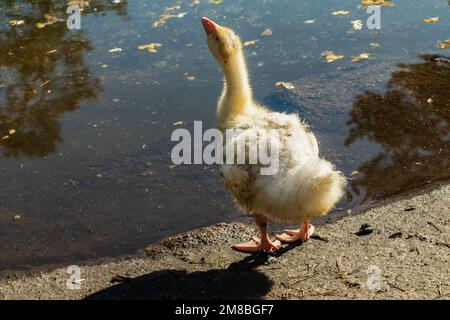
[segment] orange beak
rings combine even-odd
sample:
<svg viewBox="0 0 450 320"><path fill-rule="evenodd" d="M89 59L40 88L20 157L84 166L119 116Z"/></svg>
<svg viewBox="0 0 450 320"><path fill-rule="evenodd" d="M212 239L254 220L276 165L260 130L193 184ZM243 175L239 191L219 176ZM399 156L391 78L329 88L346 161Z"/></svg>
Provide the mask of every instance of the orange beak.
<svg viewBox="0 0 450 320"><path fill-rule="evenodd" d="M201 20L202 23L206 33L208 35L213 34L211 33L216 32L219 25L215 23L211 20L205 17L202 17Z"/></svg>

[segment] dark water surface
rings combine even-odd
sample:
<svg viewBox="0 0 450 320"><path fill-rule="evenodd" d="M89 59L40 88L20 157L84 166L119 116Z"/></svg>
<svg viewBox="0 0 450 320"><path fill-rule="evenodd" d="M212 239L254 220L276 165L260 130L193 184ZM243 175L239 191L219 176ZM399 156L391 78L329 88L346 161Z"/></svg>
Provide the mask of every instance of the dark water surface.
<svg viewBox="0 0 450 320"><path fill-rule="evenodd" d="M66 20L67 1L2 0L0 17L0 269L27 269L38 265L79 262L87 259L130 253L163 237L198 227L241 218L218 178L216 167L201 165L172 166L170 134L177 127L192 128L193 120L203 120L204 128L214 127L216 101L221 89L221 73L208 51L199 18L207 16L235 29L244 41L258 39L256 45L245 47L255 97L278 111L297 112L309 122L320 142L321 152L349 177L348 196L330 216L340 216L350 209L354 212L383 198L450 177L450 64L447 59L450 49L439 49L438 41L450 39L450 6L447 0L395 0L395 7L381 7L382 27L375 32L366 28L351 32L351 20L366 20L369 15L358 1L237 1L225 0L218 4L207 1L121 1L91 0L82 13L81 30L68 30L64 20L39 28L35 25L46 21L45 13ZM328 64L321 53L328 50L344 55L344 59ZM182 16L167 20L161 28L151 25L167 12ZM137 48L148 43L162 43L155 54ZM370 59L355 63L350 58L365 52L373 54ZM292 82L296 89L289 90L273 85L278 81ZM440 16L440 23L425 24L421 19ZM334 16L330 12L349 9L350 15ZM181 8L169 12L163 8L177 4ZM269 36L260 36L267 27L274 33ZM313 24L304 24L307 19L317 19ZM379 43L379 48L370 47L370 43ZM179 121L185 122L180 127L173 124ZM120 52L108 52L120 47Z"/></svg>

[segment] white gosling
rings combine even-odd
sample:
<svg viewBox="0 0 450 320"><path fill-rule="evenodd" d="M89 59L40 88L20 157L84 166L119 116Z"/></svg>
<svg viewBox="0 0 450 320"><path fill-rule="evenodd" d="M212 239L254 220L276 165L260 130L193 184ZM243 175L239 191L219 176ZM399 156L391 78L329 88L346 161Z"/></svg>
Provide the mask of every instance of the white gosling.
<svg viewBox="0 0 450 320"><path fill-rule="evenodd" d="M238 207L246 214L254 216L259 229L260 237L254 237L248 242L232 245L235 250L251 252L264 250L269 252L279 249L280 241L287 242L305 241L313 234L314 228L310 223L310 219L327 214L343 196L346 180L342 173L336 170L331 163L320 157L317 140L306 124L300 120L299 115L273 112L253 100L241 40L231 29L221 26L207 18L200 19L207 35L207 44L212 54L221 67L225 78L223 90L217 106L217 119L219 128L223 131L227 129L242 129L225 143L234 143L254 134L261 139L263 133L271 129L277 130L278 134L271 142L276 144L279 155L278 171L271 175L261 175L262 164L223 164L220 170L226 187L232 194ZM269 238L267 231L267 218L277 221L300 224L299 230L286 230L274 241Z"/></svg>

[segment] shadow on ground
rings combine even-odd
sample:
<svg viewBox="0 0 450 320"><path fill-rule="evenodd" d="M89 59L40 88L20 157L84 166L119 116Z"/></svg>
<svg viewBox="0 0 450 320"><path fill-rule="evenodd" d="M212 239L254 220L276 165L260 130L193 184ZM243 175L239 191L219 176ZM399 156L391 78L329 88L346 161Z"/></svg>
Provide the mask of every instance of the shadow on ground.
<svg viewBox="0 0 450 320"><path fill-rule="evenodd" d="M269 264L277 258L301 244L291 244L272 254L257 253L247 256L239 261L230 264L227 269L214 269L203 271L188 272L184 270L160 270L138 277L130 279L118 284L92 294L85 298L89 300L114 300L118 299L147 300L212 299L229 299L233 300L262 299L272 288L273 282L263 273L255 269L261 266Z"/></svg>
<svg viewBox="0 0 450 320"><path fill-rule="evenodd" d="M86 298L90 300L136 299L160 300L165 299L175 300L182 299L261 299L270 289L273 283L262 273L255 270L232 270L228 269L220 270L215 269L206 271L199 271L188 273L184 270L164 270L158 271L135 278L95 293Z"/></svg>

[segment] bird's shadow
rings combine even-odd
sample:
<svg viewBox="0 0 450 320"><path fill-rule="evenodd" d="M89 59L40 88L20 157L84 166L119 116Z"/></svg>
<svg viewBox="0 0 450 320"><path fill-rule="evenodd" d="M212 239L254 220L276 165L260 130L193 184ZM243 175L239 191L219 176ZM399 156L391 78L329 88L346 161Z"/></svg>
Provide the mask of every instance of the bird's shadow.
<svg viewBox="0 0 450 320"><path fill-rule="evenodd" d="M299 244L291 244L272 254L258 253L252 254L239 261L231 263L227 269L214 269L203 271L188 272L182 269L176 270L161 270L130 279L94 293L85 298L89 300L114 300L118 299L129 300L168 300L191 299L199 300L206 299L231 299L235 300L254 299L261 299L272 289L273 283L264 273L256 269L260 266L270 264L279 257Z"/></svg>

